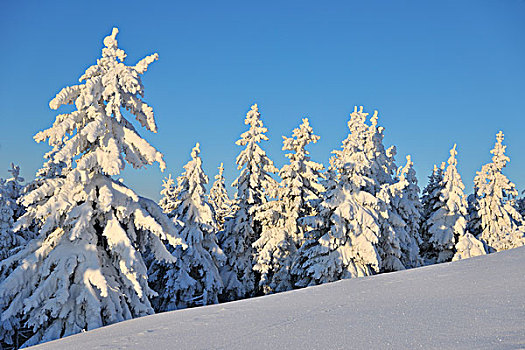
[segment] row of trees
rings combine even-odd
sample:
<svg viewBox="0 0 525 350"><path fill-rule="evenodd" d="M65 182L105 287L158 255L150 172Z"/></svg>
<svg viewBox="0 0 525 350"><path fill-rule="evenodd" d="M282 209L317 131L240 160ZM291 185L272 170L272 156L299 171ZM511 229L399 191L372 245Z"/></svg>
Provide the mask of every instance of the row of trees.
<svg viewBox="0 0 525 350"><path fill-rule="evenodd" d="M257 104L247 114L245 122L249 127L236 144L244 147L236 160L241 175L232 183L236 191L234 200L228 199L221 167L208 197L204 193L204 186L208 182L195 149L185 171L178 179L178 186L170 177L165 181L160 204L164 211L183 227L195 229L194 237L218 238L221 255L215 262L225 259L226 263L207 264L214 275L219 271L223 284L222 290L213 289L219 300L226 301L328 282L461 259L525 245L525 219L520 211L525 199L517 200L516 187L501 173L507 162L502 132L497 134L491 163L484 165L475 177L475 193L467 198L464 193L465 187L457 170L456 145L450 150L449 160L433 170L421 195L411 157L407 157L405 166L395 166L395 147L385 149L382 142L384 129L378 126L377 112L368 120L362 108L354 110L348 123L349 133L340 150L336 150L327 169L310 159L306 146L319 140L306 118L290 137L284 137L283 150L288 151L289 163L278 170L261 148L260 142L267 139ZM201 293L202 285L199 291L189 293L184 306L192 306ZM193 217L183 216L190 196L195 204L191 210ZM183 188L188 183L201 190L192 197ZM198 163L198 176L193 176L187 169ZM169 296L181 304L179 295L171 290ZM207 231L202 230L203 222L196 219L206 217ZM281 182L275 180L272 174L278 174ZM169 278L163 284L171 285ZM162 291L162 284L155 284ZM203 278L201 273L195 279Z"/></svg>
<svg viewBox="0 0 525 350"><path fill-rule="evenodd" d="M253 105L244 119L248 129L236 143L243 148L236 161L240 174L234 182L235 198L229 199L221 166L209 193L205 190L209 180L203 171L199 143L191 150L191 158L178 178L164 180L160 204L140 196L115 178L127 163L138 169L156 162L164 169L163 155L141 137L126 115L133 115L148 131L157 132L152 108L145 103L141 76L158 56L149 55L133 66L124 65L125 52L117 47L117 28L105 39L101 58L82 75L79 85L66 87L49 103L52 109L71 104L75 111L58 115L52 127L35 135L36 142L47 141L52 148L35 180L23 186L18 167L12 166L12 178L0 183L0 348L17 348L47 341L116 322L153 313L283 291L343 279L393 271L499 251L525 244L524 201L516 201L516 188L501 172L507 161L502 133L498 134L492 162L482 167L475 180L475 193L467 200L457 166L455 145L447 164L435 168L421 197L411 157L399 169L395 163L396 147L383 147L383 128L378 125L377 112L371 118L358 107L350 115L349 133L326 167L311 160L306 146L319 140L306 118L282 144L290 162L278 170L259 144L268 139L257 105Z"/></svg>

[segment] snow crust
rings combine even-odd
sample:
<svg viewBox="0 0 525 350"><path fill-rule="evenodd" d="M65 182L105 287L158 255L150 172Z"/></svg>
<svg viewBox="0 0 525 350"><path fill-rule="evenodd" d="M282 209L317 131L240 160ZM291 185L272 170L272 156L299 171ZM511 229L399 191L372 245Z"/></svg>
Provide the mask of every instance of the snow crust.
<svg viewBox="0 0 525 350"><path fill-rule="evenodd" d="M525 275L522 267L525 263L525 247L454 262L374 276L340 281L293 291L228 303L164 313L131 320L36 346L32 349L66 349L89 350L105 348L120 349L371 349L516 349L525 347L525 305L523 301L525 286Z"/></svg>

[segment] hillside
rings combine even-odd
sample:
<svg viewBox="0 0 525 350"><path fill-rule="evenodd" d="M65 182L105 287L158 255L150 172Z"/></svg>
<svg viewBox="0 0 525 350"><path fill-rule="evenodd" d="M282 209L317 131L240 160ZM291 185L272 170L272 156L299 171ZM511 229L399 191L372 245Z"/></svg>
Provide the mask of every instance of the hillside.
<svg viewBox="0 0 525 350"><path fill-rule="evenodd" d="M525 349L525 247L507 251L460 261L371 277L347 280L280 294L229 303L160 314L124 322L37 346L34 349L204 349L413 349Z"/></svg>

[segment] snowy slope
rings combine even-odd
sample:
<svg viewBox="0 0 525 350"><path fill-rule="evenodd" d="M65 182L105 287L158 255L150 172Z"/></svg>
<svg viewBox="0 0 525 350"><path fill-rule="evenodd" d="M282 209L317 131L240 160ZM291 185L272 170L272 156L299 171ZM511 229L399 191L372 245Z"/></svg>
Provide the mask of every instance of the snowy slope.
<svg viewBox="0 0 525 350"><path fill-rule="evenodd" d="M347 280L280 294L246 300L155 315L124 322L38 346L34 349L232 349L424 349L525 349L525 247L507 251L460 261L371 277Z"/></svg>

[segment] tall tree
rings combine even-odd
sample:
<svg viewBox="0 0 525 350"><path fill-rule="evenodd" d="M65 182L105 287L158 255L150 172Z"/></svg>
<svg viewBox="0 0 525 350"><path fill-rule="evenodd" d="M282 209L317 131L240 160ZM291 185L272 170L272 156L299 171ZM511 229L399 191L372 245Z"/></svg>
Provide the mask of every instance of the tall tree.
<svg viewBox="0 0 525 350"><path fill-rule="evenodd" d="M447 162L448 165L439 186L439 191L436 195L439 200L434 204L432 213L424 224L426 228L425 245L427 249L422 253L428 263L439 263L447 261L451 261L456 253L456 247L461 237L464 242L460 245L462 253L456 257L456 261L461 256L469 256L478 255L478 252L468 253L469 248L476 249L480 246L475 241L475 237L471 236L463 238L467 233L466 228L467 204L465 196L463 192L465 187L457 170L456 145L450 150L450 156Z"/></svg>
<svg viewBox="0 0 525 350"><path fill-rule="evenodd" d="M165 168L162 154L141 137L122 112L123 107L149 130L155 132L156 127L152 108L142 101L144 91L140 76L158 56L154 54L146 57L133 66L124 65L125 52L118 48L116 37L118 31L115 27L110 35L105 38L101 58L81 76L80 84L63 88L50 103L52 110L70 104L75 106L74 112L58 115L52 127L37 134L34 139L38 142L47 140L54 150L47 155L49 161L43 170L44 175L39 185L22 197L21 202L28 210L17 223L15 229L22 230L33 222L41 223L39 235L18 252L0 263L0 272L15 268L8 276L0 275L0 340L8 345L21 340L27 346L124 320L153 313L149 298L156 294L148 287L146 269L141 252L148 248L157 259L171 261L174 257L165 249L162 239L175 246L181 244L174 226L155 203L139 196L120 182L113 180L111 176L119 174L126 161L137 169L158 161L161 169ZM58 174L61 163L76 165Z"/></svg>
<svg viewBox="0 0 525 350"><path fill-rule="evenodd" d="M215 219L217 223L218 229L219 231L224 229L224 223L226 218L232 214L233 208L233 204L228 195L227 191L225 187L225 179L223 174L224 170L223 164L222 162L219 168L218 167L219 173L215 176L215 180L211 187L210 192L208 197L208 201L214 210Z"/></svg>
<svg viewBox="0 0 525 350"><path fill-rule="evenodd" d="M386 170L377 161L373 149L368 152L366 143L370 141L369 127L366 123L367 113L356 107L348 124L350 134L343 142L342 149L334 151L335 156L331 158L322 200L316 209L317 215L308 217L302 220L312 229L307 233L307 239L300 249L295 260L292 272L296 286L301 287L329 282L341 279L368 275L379 272L382 263L379 246L381 231L379 201L375 195L381 185L374 173L374 169Z"/></svg>
<svg viewBox="0 0 525 350"><path fill-rule="evenodd" d="M419 224L421 216L421 205L419 197L420 190L410 155L405 158L407 162L405 166L399 168L396 182L388 187L390 196L384 199L388 201L390 210L389 215L389 220L394 228L395 234L399 241L401 253L400 260L404 268L413 268L421 265L419 251L419 247L421 240L419 233Z"/></svg>
<svg viewBox="0 0 525 350"><path fill-rule="evenodd" d="M216 225L213 210L205 198L206 191L205 186L208 182L208 178L203 171L199 143L191 151L191 160L184 166L185 172L178 178L179 188L178 195L173 210L169 214L178 222L179 234L187 245L187 249L178 248L172 249L173 256L177 259L175 263L165 262L154 262L149 270L150 284L160 295L152 300L156 311L165 311L201 305L213 304L218 302L218 297L223 287L218 268L225 260L224 254L217 244L216 233Z"/></svg>
<svg viewBox="0 0 525 350"><path fill-rule="evenodd" d="M433 245L429 242L432 235L429 231L427 223L430 217L433 215L435 206L439 205L440 198L440 194L443 189L443 180L446 163L442 162L439 167L436 164L428 178L428 185L423 189L421 198L422 208L422 212L420 224L420 234L421 238L420 253L423 259L426 254L425 252L429 252L433 250ZM435 263L435 261L423 262L427 264Z"/></svg>
<svg viewBox="0 0 525 350"><path fill-rule="evenodd" d="M314 134L307 118L305 118L299 128L294 129L292 137L283 137L283 150L292 152L285 155L290 159L290 164L285 164L279 173L282 180L277 191L277 199L264 204L259 209L255 219L261 223L261 236L253 245L256 250L254 270L261 274L259 289L265 294L292 289L293 285L290 276L291 266L296 252L304 241L304 227L300 222L303 217L317 214L312 202L318 201L323 189L319 182L323 166L312 161L306 148L309 143L316 143L320 137Z"/></svg>
<svg viewBox="0 0 525 350"><path fill-rule="evenodd" d="M236 187L235 204L235 214L225 222L224 228L219 237L220 244L227 258L227 262L221 269L221 274L224 284L223 300L233 300L253 295L257 282L257 278L253 270L254 251L252 245L261 235L261 225L254 218L258 207L267 202L267 196L274 196L277 187L277 183L270 174L278 171L266 154L259 145L261 141L269 139L266 135L267 130L263 125L257 105L255 103L246 115L245 124L249 126L249 130L243 133L236 144L245 147L238 156L236 162L241 173L231 186Z"/></svg>
<svg viewBox="0 0 525 350"><path fill-rule="evenodd" d="M483 166L474 179L477 215L479 219L476 224L472 225L477 238L484 242L489 253L503 250L525 245L525 223L522 217L516 208L515 198L519 195L514 185L502 172L503 169L510 160L505 154L506 146L502 144L504 136L501 130L496 136L496 142L493 150L491 150L492 155L492 162Z"/></svg>

